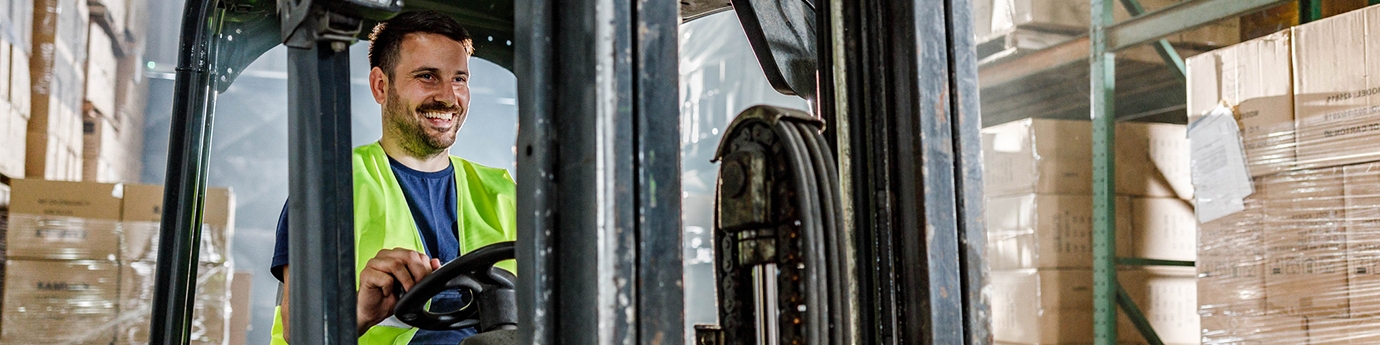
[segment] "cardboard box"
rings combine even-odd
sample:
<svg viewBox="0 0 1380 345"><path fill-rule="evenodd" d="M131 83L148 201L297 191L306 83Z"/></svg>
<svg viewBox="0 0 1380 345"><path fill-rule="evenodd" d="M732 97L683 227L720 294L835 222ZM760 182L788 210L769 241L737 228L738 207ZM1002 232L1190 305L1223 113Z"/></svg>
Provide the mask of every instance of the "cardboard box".
<svg viewBox="0 0 1380 345"><path fill-rule="evenodd" d="M1380 255L1380 163L1368 163L1345 167L1345 212L1347 220L1349 279L1353 315L1380 315L1380 284Z"/></svg>
<svg viewBox="0 0 1380 345"><path fill-rule="evenodd" d="M1350 315L1349 307L1350 291L1348 283L1347 267L1348 263L1344 255L1327 255L1269 252L1266 258L1266 282L1265 286L1267 308L1271 314L1290 315L1314 317L1346 317Z"/></svg>
<svg viewBox="0 0 1380 345"><path fill-rule="evenodd" d="M1243 210L1213 221L1199 225L1198 242L1198 257L1211 256L1231 256L1248 255L1263 257L1265 248L1263 229L1266 223L1264 202L1258 196L1263 194L1257 191L1256 195L1245 199Z"/></svg>
<svg viewBox="0 0 1380 345"><path fill-rule="evenodd" d="M992 294L992 332L994 340L1001 342L1032 344L1090 343L1093 337L1093 311L1091 299L1093 280L1091 270L1047 270L1025 269L1008 271L996 270L991 272ZM1122 271L1120 279L1134 299L1143 299L1143 284L1132 283L1143 281L1143 271ZM1123 315L1119 314L1120 328L1127 331L1117 332L1120 341L1136 341L1140 339Z"/></svg>
<svg viewBox="0 0 1380 345"><path fill-rule="evenodd" d="M1370 27L1380 25L1380 6L1365 9L1302 25L1294 29L1294 80L1299 164L1306 166L1332 166L1380 160L1380 146L1373 145L1373 138L1380 129L1380 82L1372 81L1380 70L1380 65L1371 60L1380 56L1380 46L1371 35Z"/></svg>
<svg viewBox="0 0 1380 345"><path fill-rule="evenodd" d="M9 60L10 79L2 82L9 82L8 90L10 90L7 100L26 118L30 117L31 99L32 95L29 57L26 49L16 46L11 49Z"/></svg>
<svg viewBox="0 0 1380 345"><path fill-rule="evenodd" d="M129 175L128 165L138 165L138 158L132 156L122 139L125 133L117 129L115 124L109 119L94 112L89 112L84 121L83 180L87 181L113 183L137 180L138 176Z"/></svg>
<svg viewBox="0 0 1380 345"><path fill-rule="evenodd" d="M1077 194L1088 195L1092 193L1092 157L1091 122L1077 120L1024 119L983 129L984 185L988 197L1034 193L1041 194ZM1116 193L1129 195L1192 198L1192 190L1187 141L1183 125L1122 123L1118 125L1115 144L1117 179Z"/></svg>
<svg viewBox="0 0 1380 345"><path fill-rule="evenodd" d="M190 336L192 343L203 344L223 344L228 339L230 315L230 302L231 266L227 264L200 264L198 268ZM122 344L149 343L149 334L150 310L155 297L155 262L127 262L121 266L120 291L119 297L121 322L118 328L116 342Z"/></svg>
<svg viewBox="0 0 1380 345"><path fill-rule="evenodd" d="M7 101L0 100L0 175L12 178L24 178L26 160L25 159L26 137L28 122L27 116L13 108L11 104Z"/></svg>
<svg viewBox="0 0 1380 345"><path fill-rule="evenodd" d="M81 177L81 107L85 89L84 74L89 26L88 8L84 0L46 0L35 6L34 21L33 53L30 68L32 79L30 106L30 122L27 136L26 177L78 181Z"/></svg>
<svg viewBox="0 0 1380 345"><path fill-rule="evenodd" d="M1310 170L1303 170L1271 176L1263 179L1257 188L1257 194L1262 195L1265 207L1266 249L1269 253L1282 253L1306 255L1344 255L1347 243L1344 194L1344 171L1338 167Z"/></svg>
<svg viewBox="0 0 1380 345"><path fill-rule="evenodd" d="M1048 194L1091 194L1091 125L1090 121L1065 120L1025 119L983 129L984 177L985 192L990 197L1033 193Z"/></svg>
<svg viewBox="0 0 1380 345"><path fill-rule="evenodd" d="M1199 306L1197 298L1198 283L1195 269L1190 267L1153 267L1147 269L1144 292L1145 296L1143 302L1138 304L1162 341L1167 344L1194 344L1199 343L1201 336L1200 318L1198 312Z"/></svg>
<svg viewBox="0 0 1380 345"><path fill-rule="evenodd" d="M118 280L118 266L112 261L81 261L17 260L11 259L6 262L3 314L3 323L0 327L0 341L17 344L48 344L61 343L106 344L115 338L111 329L99 327L115 320Z"/></svg>
<svg viewBox="0 0 1380 345"><path fill-rule="evenodd" d="M85 67L85 99L93 108L97 112L113 121L120 121L116 116L116 105L117 61L113 47L113 39L103 31L99 25L92 23L89 30L89 49ZM121 0L115 1L105 1L105 3L124 2Z"/></svg>
<svg viewBox="0 0 1380 345"><path fill-rule="evenodd" d="M131 184L126 184L124 188L123 230L123 260L155 260L157 255L164 191L163 186ZM233 235L234 225L234 195L231 190L224 188L208 188L204 207L201 245L199 253L201 263L222 263L227 261L230 255L230 241Z"/></svg>
<svg viewBox="0 0 1380 345"><path fill-rule="evenodd" d="M1292 316L1240 316L1218 315L1204 315L1200 318L1203 329L1203 344L1237 345L1244 344L1258 345L1271 344L1307 344L1309 340L1306 320L1302 317Z"/></svg>
<svg viewBox="0 0 1380 345"><path fill-rule="evenodd" d="M1190 148L1186 133L1186 126L1171 124L1145 123L1119 123L1117 127L1115 151L1117 194L1156 197L1174 197L1190 201L1193 197L1190 162Z"/></svg>
<svg viewBox="0 0 1380 345"><path fill-rule="evenodd" d="M989 198L987 202L988 246L989 262L993 270L1025 268L1090 268L1092 261L1092 197L1084 195L1031 195ZM1117 207L1116 245L1118 252L1131 253L1132 236L1129 207ZM1118 197L1118 204L1130 206L1129 198Z"/></svg>
<svg viewBox="0 0 1380 345"><path fill-rule="evenodd" d="M1345 183L1345 211L1348 229L1348 247L1351 252L1373 252L1380 253L1380 163L1368 163L1344 167Z"/></svg>
<svg viewBox="0 0 1380 345"><path fill-rule="evenodd" d="M108 184L21 179L12 181L13 195L11 206L10 228L6 235L7 253L8 258L80 260L114 260L118 257L119 240L118 223L121 212L122 187L118 185Z"/></svg>
<svg viewBox="0 0 1380 345"><path fill-rule="evenodd" d="M1130 203L1135 257L1172 260L1194 261L1197 255L1197 224L1191 201L1174 198L1132 198Z"/></svg>
<svg viewBox="0 0 1380 345"><path fill-rule="evenodd" d="M230 300L231 314L229 326L229 344L234 345L245 345L249 343L248 338L248 331L250 328L250 316L253 314L251 309L252 305L251 285L253 275L251 271L242 271L238 270L233 273L231 284L231 293Z"/></svg>
<svg viewBox="0 0 1380 345"><path fill-rule="evenodd" d="M1091 11L1088 1L1068 0L979 0L973 2L973 14L974 30L979 42L985 42L1018 29L1028 29L1038 31L1064 33L1074 35L1087 32L1090 25ZM1219 46L1233 44L1239 41L1239 22L1233 19L1222 21L1200 28L1172 35L1165 38L1177 43L1190 43L1194 45L1214 45ZM1148 12L1179 2L1172 0L1147 0L1141 2ZM1132 16L1121 6L1114 6L1114 17L1116 21L1128 20Z"/></svg>
<svg viewBox="0 0 1380 345"><path fill-rule="evenodd" d="M13 49L13 44L7 41L0 40L0 100L8 102L10 99L10 86L11 74L15 72L12 69L10 60ZM20 73L27 73L27 70L25 70Z"/></svg>
<svg viewBox="0 0 1380 345"><path fill-rule="evenodd" d="M1199 256L1196 269L1198 273L1197 299L1200 312L1204 315L1257 316L1266 314L1265 297L1264 257L1259 255L1209 256Z"/></svg>
<svg viewBox="0 0 1380 345"><path fill-rule="evenodd" d="M1286 170L1295 163L1294 104L1291 71L1291 33L1284 31L1186 59L1188 100L1187 107L1191 122L1223 103L1233 108L1241 129L1247 164L1252 176L1264 176Z"/></svg>

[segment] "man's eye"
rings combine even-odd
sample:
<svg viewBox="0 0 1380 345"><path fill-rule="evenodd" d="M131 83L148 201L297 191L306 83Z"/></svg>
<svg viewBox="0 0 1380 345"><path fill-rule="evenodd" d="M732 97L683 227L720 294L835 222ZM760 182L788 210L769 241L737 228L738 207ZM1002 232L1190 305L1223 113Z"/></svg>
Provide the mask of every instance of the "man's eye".
<svg viewBox="0 0 1380 345"><path fill-rule="evenodd" d="M430 80L434 79L434 76L431 74L423 74L419 76L419 77L423 79Z"/></svg>
<svg viewBox="0 0 1380 345"><path fill-rule="evenodd" d="M457 77L452 81L457 82L466 82L466 78L462 77Z"/></svg>

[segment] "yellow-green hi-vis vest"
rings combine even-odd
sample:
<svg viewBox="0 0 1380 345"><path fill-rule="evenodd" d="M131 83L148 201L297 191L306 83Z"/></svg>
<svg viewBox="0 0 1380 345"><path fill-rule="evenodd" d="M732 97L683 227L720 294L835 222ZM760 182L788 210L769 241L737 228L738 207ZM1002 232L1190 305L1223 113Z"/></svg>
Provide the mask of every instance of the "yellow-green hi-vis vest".
<svg viewBox="0 0 1380 345"><path fill-rule="evenodd" d="M368 261L383 249L404 248L425 253L417 227L403 192L391 169L389 160L378 142L353 149L353 186L356 252L356 280ZM515 240L516 217L515 184L506 170L483 166L451 155L456 180L457 204L457 228L461 254L497 242ZM407 345L416 332L416 328L405 328L377 324L359 337L358 343L364 345L386 344ZM272 332L272 345L285 345L280 308L275 308ZM496 265L516 273L515 261L509 260Z"/></svg>

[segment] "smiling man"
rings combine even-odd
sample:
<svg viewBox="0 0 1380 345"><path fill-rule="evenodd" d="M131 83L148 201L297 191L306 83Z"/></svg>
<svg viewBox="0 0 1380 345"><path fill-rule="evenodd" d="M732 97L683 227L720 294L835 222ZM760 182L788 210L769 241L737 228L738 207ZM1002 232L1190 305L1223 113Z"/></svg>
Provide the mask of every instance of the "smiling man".
<svg viewBox="0 0 1380 345"><path fill-rule="evenodd" d="M414 329L392 318L392 310L401 293L395 286L408 289L445 262L485 245L515 239L515 185L506 170L483 166L448 154L467 115L470 95L468 61L474 51L469 33L451 18L433 11L406 12L376 26L371 34L369 85L374 98L382 108L383 135L377 142L353 149L353 167L358 327L360 344L456 344L476 332L472 329L439 332ZM276 247L271 272L282 281L282 293L272 332L274 344L287 344L288 291L291 280L287 273L287 206L279 218ZM432 311L457 310L467 297L455 292L445 292L432 299ZM512 261L497 266L516 271ZM312 231L336 231L345 229L312 229Z"/></svg>

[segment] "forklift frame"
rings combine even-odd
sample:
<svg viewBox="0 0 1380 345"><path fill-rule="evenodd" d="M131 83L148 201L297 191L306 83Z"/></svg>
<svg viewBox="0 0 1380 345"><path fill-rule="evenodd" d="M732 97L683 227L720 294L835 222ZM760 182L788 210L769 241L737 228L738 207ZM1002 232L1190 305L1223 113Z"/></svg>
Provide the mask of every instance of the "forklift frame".
<svg viewBox="0 0 1380 345"><path fill-rule="evenodd" d="M530 344L681 343L683 338L677 27L682 22L678 10L694 9L688 18L722 10L726 5L706 1L569 0L483 1L454 4L427 0L409 1L405 9L435 9L480 25L486 36L475 35L481 56L513 70L519 81L518 257L521 342ZM798 75L772 85L790 85L795 94L817 95L812 99L815 115L833 127L824 131L839 160L845 216L858 257L853 338L864 344L990 344L976 63L968 0L805 0L814 26L816 85L803 85ZM156 294L151 321L151 343L188 344L203 199L206 184L216 93L224 91L241 69L276 44L288 44L290 140L290 275L293 278L291 337L300 343L355 344L352 188L349 182L349 97L346 47L380 15L359 8L363 0L187 0L176 77ZM485 18L486 10L502 14L505 5L512 7L511 18ZM512 37L511 49L479 39ZM762 43L767 26L745 32ZM770 46L754 44L760 58Z"/></svg>

